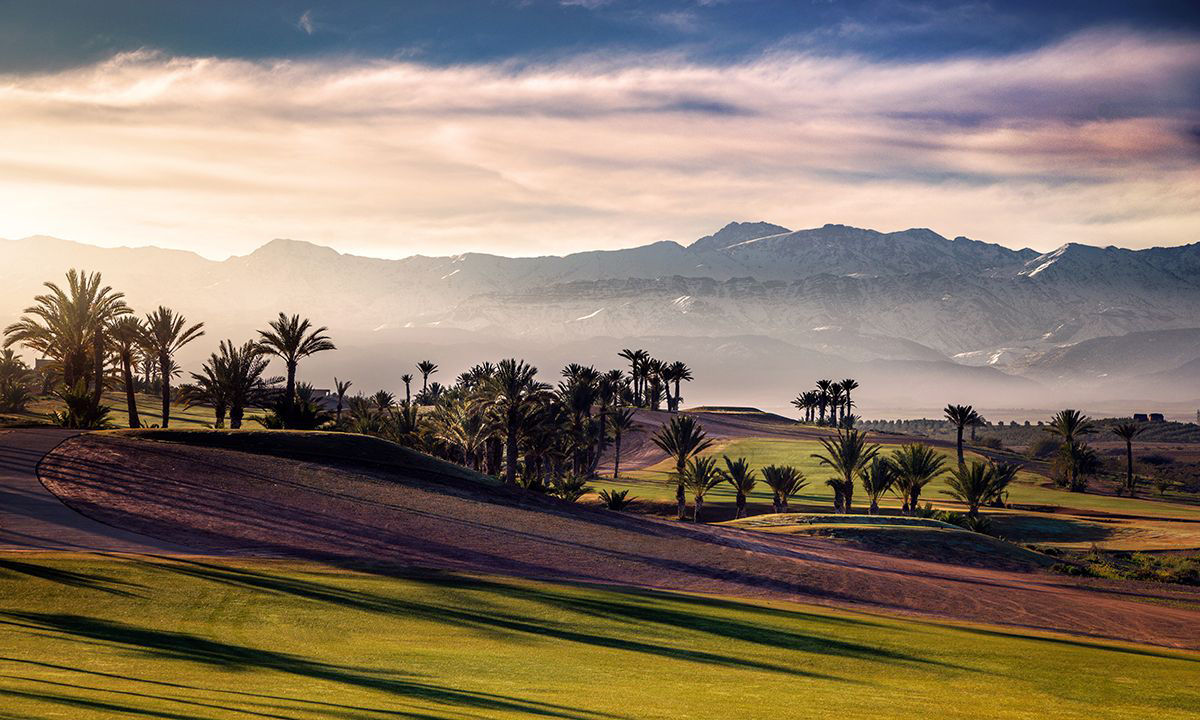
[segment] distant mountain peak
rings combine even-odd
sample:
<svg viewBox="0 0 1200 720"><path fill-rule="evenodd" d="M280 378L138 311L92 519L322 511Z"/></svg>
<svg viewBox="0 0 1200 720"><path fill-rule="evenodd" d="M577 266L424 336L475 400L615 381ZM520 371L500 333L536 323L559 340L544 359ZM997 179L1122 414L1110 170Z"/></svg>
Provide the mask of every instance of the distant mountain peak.
<svg viewBox="0 0 1200 720"><path fill-rule="evenodd" d="M700 238L688 247L693 250L720 250L739 243L764 237L792 232L787 228L770 223L760 222L730 222L714 234Z"/></svg>
<svg viewBox="0 0 1200 720"><path fill-rule="evenodd" d="M264 258L316 257L335 257L342 254L332 248L306 241L281 238L276 238L261 246L245 257Z"/></svg>

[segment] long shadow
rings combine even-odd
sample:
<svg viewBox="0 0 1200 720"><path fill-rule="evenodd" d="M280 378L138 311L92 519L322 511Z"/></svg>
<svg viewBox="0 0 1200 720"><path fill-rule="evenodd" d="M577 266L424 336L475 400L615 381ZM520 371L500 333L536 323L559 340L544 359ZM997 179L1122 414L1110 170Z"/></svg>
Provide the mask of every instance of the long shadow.
<svg viewBox="0 0 1200 720"><path fill-rule="evenodd" d="M720 638L797 651L870 660L930 664L960 668L908 654L819 635L809 634L665 607L683 596L646 591L637 597L655 603L654 607L618 598L632 595L610 588L603 599L449 574L409 574L404 578L432 586L480 592L507 598L515 598L608 620L662 625L677 630L706 633ZM548 636L558 639L694 661L735 666L748 666L778 672L813 675L799 669L749 661L732 656L654 645L578 631L538 619L513 615L510 611L488 614L469 610L415 602L304 580L178 558L162 558L154 565L205 580L285 594L368 611L399 614L442 622L448 620L485 629L496 629Z"/></svg>
<svg viewBox="0 0 1200 720"><path fill-rule="evenodd" d="M48 692L31 692L0 688L0 696L58 704L81 710L109 713L119 717L141 716L145 717L162 718L168 720L199 720L195 714L182 714L138 708L132 706L112 703L80 697Z"/></svg>
<svg viewBox="0 0 1200 720"><path fill-rule="evenodd" d="M128 597L139 597L140 595L124 588L135 588L144 589L144 585L121 581L99 574L89 574L60 569L33 563L28 563L0 557L0 574L17 573L50 581L65 585L101 591L110 594Z"/></svg>
<svg viewBox="0 0 1200 720"><path fill-rule="evenodd" d="M1 624L37 631L48 631L103 644L130 649L151 657L199 663L232 670L265 669L382 692L423 701L484 711L518 712L541 716L585 720L596 717L598 713L492 693L475 692L397 677L391 673L308 660L300 656L221 642L186 633L143 628L120 622L69 614L25 612L0 612ZM176 717L173 713L161 717Z"/></svg>

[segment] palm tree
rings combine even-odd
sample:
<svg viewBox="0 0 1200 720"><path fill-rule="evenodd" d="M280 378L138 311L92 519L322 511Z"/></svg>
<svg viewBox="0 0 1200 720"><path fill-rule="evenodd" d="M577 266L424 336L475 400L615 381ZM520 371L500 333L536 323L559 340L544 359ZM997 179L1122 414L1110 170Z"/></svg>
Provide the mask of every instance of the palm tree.
<svg viewBox="0 0 1200 720"><path fill-rule="evenodd" d="M411 405L411 384L414 378L412 374L405 373L400 377L405 387L405 405Z"/></svg>
<svg viewBox="0 0 1200 720"><path fill-rule="evenodd" d="M423 384L422 393L424 394L428 389L428 380L430 375L435 373L439 370L438 365L428 360L423 360L416 365L423 378Z"/></svg>
<svg viewBox="0 0 1200 720"><path fill-rule="evenodd" d="M681 401L681 396L680 383L683 381L691 382L694 378L690 369L683 361L674 361L665 367L664 371L669 372L670 379L674 384L674 391L673 398L669 400L669 406L673 408L673 412L679 412Z"/></svg>
<svg viewBox="0 0 1200 720"><path fill-rule="evenodd" d="M101 275L72 269L66 273L67 287L65 291L53 282L43 283L49 292L34 297L34 305L27 307L19 320L5 328L5 348L19 343L55 361L61 370L64 385L73 389L81 380L90 383L92 402L98 406L102 392L106 344L105 337L108 324L118 317L132 312L125 302L123 293L113 291L111 287L101 285Z"/></svg>
<svg viewBox="0 0 1200 720"><path fill-rule="evenodd" d="M859 473L860 482L869 499L869 515L878 515L879 508L878 501L891 488L897 477L896 469L886 457L874 457L870 464Z"/></svg>
<svg viewBox="0 0 1200 720"><path fill-rule="evenodd" d="M963 449L964 431L966 427L973 425L980 420L979 414L969 405L948 405L944 410L945 416L950 423L955 426L957 435L956 441L957 445L957 458L959 466L964 463L964 453Z"/></svg>
<svg viewBox="0 0 1200 720"><path fill-rule="evenodd" d="M340 422L345 399L349 389L352 385L352 381L341 381L335 376L334 381L335 393L337 397L337 402L335 414L335 421Z"/></svg>
<svg viewBox="0 0 1200 720"><path fill-rule="evenodd" d="M1074 409L1065 409L1056 414L1051 420L1045 430L1062 438L1062 450L1065 461L1066 482L1069 489L1074 492L1083 489L1079 479L1081 459L1086 456L1086 449L1082 440L1083 436L1094 432L1094 426L1089 417Z"/></svg>
<svg viewBox="0 0 1200 720"><path fill-rule="evenodd" d="M843 400L843 390L840 383L835 382L830 384L829 391L830 419L830 425L837 427L840 426L839 415Z"/></svg>
<svg viewBox="0 0 1200 720"><path fill-rule="evenodd" d="M148 351L157 357L161 381L162 415L162 428L169 428L170 406L170 378L178 372L173 356L179 349L203 335L203 322L188 326L185 317L164 306L160 306L157 310L147 315L145 326L146 347Z"/></svg>
<svg viewBox="0 0 1200 720"><path fill-rule="evenodd" d="M192 382L183 384L179 387L175 400L186 409L199 405L210 405L214 412L214 428L224 429L228 406L227 384L224 377L228 370L221 362L220 358L214 353L202 366L200 373L191 373Z"/></svg>
<svg viewBox="0 0 1200 720"><path fill-rule="evenodd" d="M1132 441L1144 431L1144 427L1133 422L1122 422L1112 428L1113 433L1125 441L1127 461L1125 487L1130 497L1134 496L1136 489L1133 460Z"/></svg>
<svg viewBox="0 0 1200 720"><path fill-rule="evenodd" d="M498 362L495 376L492 381L493 405L503 420L505 432L505 473L506 483L516 484L518 437L523 420L532 408L538 395L549 387L536 381L537 368L527 364L522 360L510 358Z"/></svg>
<svg viewBox="0 0 1200 720"><path fill-rule="evenodd" d="M978 516L979 506L996 502L1002 495L1015 472L998 472L997 465L973 460L969 465L965 464L952 469L946 484L951 488L944 493L950 495L968 506L968 515L973 518Z"/></svg>
<svg viewBox="0 0 1200 720"><path fill-rule="evenodd" d="M476 467L477 454L487 439L487 430L482 409L473 398L459 398L454 400L440 403L431 415L430 421L436 438L458 449L462 456L463 466Z"/></svg>
<svg viewBox="0 0 1200 720"><path fill-rule="evenodd" d="M145 331L140 320L130 315L124 315L110 322L108 333L121 367L122 377L126 398L130 428L139 428L140 424L136 402L135 383L133 369L136 357L140 349L145 343Z"/></svg>
<svg viewBox="0 0 1200 720"><path fill-rule="evenodd" d="M674 460L675 466L673 477L677 485L677 519L681 520L685 519L686 509L686 494L683 482L683 474L688 460L712 446L713 441L707 437L701 426L691 416L678 416L671 419L670 423L662 426L652 439L654 443Z"/></svg>
<svg viewBox="0 0 1200 720"><path fill-rule="evenodd" d="M623 434L634 428L634 410L630 408L621 408L613 411L610 417L610 422L614 438L614 454L613 479L619 478L619 467L621 452L621 441Z"/></svg>
<svg viewBox="0 0 1200 720"><path fill-rule="evenodd" d="M891 461L896 471L894 487L902 497L902 511L906 514L916 510L922 489L930 482L944 472L945 458L928 445L916 443L904 445L894 450L891 455Z"/></svg>
<svg viewBox="0 0 1200 720"><path fill-rule="evenodd" d="M851 392L860 387L859 383L855 380L851 378L845 378L840 383L844 398L844 415L851 415L853 404L851 397Z"/></svg>
<svg viewBox="0 0 1200 720"><path fill-rule="evenodd" d="M277 319L269 323L270 330L259 330L260 343L264 351L280 358L284 361L286 369L285 403L288 408L294 407L296 387L296 370L300 359L319 352L337 349L326 334L327 328L323 326L314 328L307 318L302 319L299 315L287 316L281 311Z"/></svg>
<svg viewBox="0 0 1200 720"><path fill-rule="evenodd" d="M703 505L704 497L707 492L725 480L716 463L716 459L712 457L692 457L688 462L682 475L682 482L686 489L692 493L694 504L693 522L699 523Z"/></svg>
<svg viewBox="0 0 1200 720"><path fill-rule="evenodd" d="M807 484L804 474L792 466L786 465L782 466L770 465L762 468L764 482L773 490L773 508L775 513L788 513L788 499L793 496Z"/></svg>
<svg viewBox="0 0 1200 720"><path fill-rule="evenodd" d="M825 452L811 455L822 465L830 467L838 475L831 484L835 491L835 512L849 513L851 509L855 477L867 467L879 451L880 447L876 444L867 444L867 433L856 430L839 428L836 437L819 439Z"/></svg>
<svg viewBox="0 0 1200 720"><path fill-rule="evenodd" d="M645 403L643 398L645 366L649 359L649 355L647 351L640 349L635 350L627 348L617 354L630 362L630 374L635 404L642 407Z"/></svg>
<svg viewBox="0 0 1200 720"><path fill-rule="evenodd" d="M735 518L741 518L745 516L745 507L748 494L752 492L757 482L757 473L751 469L747 460L741 457L733 461L727 456L723 456L725 466L724 477L735 490L736 494L736 509Z"/></svg>
<svg viewBox="0 0 1200 720"><path fill-rule="evenodd" d="M818 394L817 399L819 414L818 424L825 424L825 414L826 408L829 402L832 381L827 379L817 380L816 385Z"/></svg>

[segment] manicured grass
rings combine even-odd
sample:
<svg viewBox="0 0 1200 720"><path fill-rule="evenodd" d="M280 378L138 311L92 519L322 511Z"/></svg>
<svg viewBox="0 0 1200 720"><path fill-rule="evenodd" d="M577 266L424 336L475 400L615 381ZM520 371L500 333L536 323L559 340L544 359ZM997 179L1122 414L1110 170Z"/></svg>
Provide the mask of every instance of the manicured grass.
<svg viewBox="0 0 1200 720"><path fill-rule="evenodd" d="M1156 550L1200 547L1200 505L1136 498L1125 498L1087 493L1074 493L1044 486L1045 477L1023 471L1009 490L1009 502L1018 505L1066 508L1065 512L987 511L1000 520L997 531L1016 542L1034 542L1071 547L1089 546L1094 543L1107 549L1134 550ZM829 512L832 508L832 491L824 482L833 474L811 456L823 449L817 440L797 439L741 438L716 442L706 455L746 457L755 469L772 464L791 464L805 472L809 484L789 503L793 512ZM650 468L623 473L619 480L602 479L592 483L595 488L628 489L632 495L646 500L668 502L674 500L674 488L670 480L671 463L663 462ZM944 492L947 488L944 478L931 483L922 493L922 502L960 511L964 507ZM706 496L706 508L731 507L736 497L730 488L723 483ZM771 505L770 489L761 481L748 499L760 508ZM885 512L897 512L901 502L890 493L880 503ZM1088 516L1097 513L1132 516L1128 519L1099 521ZM855 506L864 513L866 500L859 489L855 499ZM954 464L954 450L943 449L949 467ZM883 452L889 454L894 445L884 445ZM968 459L982 459L968 451Z"/></svg>
<svg viewBox="0 0 1200 720"><path fill-rule="evenodd" d="M51 412L62 410L62 403L52 396L38 397L28 405L27 412L0 414L0 423L49 423ZM200 428L214 426L215 416L212 407L198 406L188 408L173 404L170 415L171 428ZM161 399L155 396L139 394L136 398L140 422L145 426L162 424ZM129 422L126 399L123 393L105 393L102 402L110 407L110 421L117 427L128 427ZM256 428L260 425L252 419L261 415L262 411L252 410L247 412L243 422L247 427Z"/></svg>
<svg viewBox="0 0 1200 720"><path fill-rule="evenodd" d="M298 563L21 555L0 557L0 716L16 718L475 718L858 718L1189 718L1200 708L1200 655L1022 631L890 618L805 606L452 575L401 578L357 573Z"/></svg>

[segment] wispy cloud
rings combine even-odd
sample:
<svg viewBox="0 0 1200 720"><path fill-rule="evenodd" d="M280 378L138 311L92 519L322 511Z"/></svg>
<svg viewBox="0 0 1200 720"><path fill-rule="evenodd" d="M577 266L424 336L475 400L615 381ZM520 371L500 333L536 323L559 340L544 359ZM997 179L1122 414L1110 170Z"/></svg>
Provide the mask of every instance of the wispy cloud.
<svg viewBox="0 0 1200 720"><path fill-rule="evenodd" d="M734 66L700 65L669 56L577 59L553 64L434 67L399 61L251 62L132 53L93 66L37 76L0 76L0 235L47 233L112 244L151 243L199 248L214 255L247 250L272 237L291 236L373 254L475 250L528 254L691 238L731 219L763 219L796 226L841 222L891 229L918 225L1012 245L1050 248L1067 241L1137 245L1190 242L1200 226L1200 158L1194 129L1200 126L1194 78L1200 73L1200 48L1194 39L1112 31L1081 35L1042 49L1008 56L905 63L782 52Z"/></svg>
<svg viewBox="0 0 1200 720"><path fill-rule="evenodd" d="M301 14L297 22L297 27L310 36L315 32L316 27L313 21L312 10L310 9Z"/></svg>

